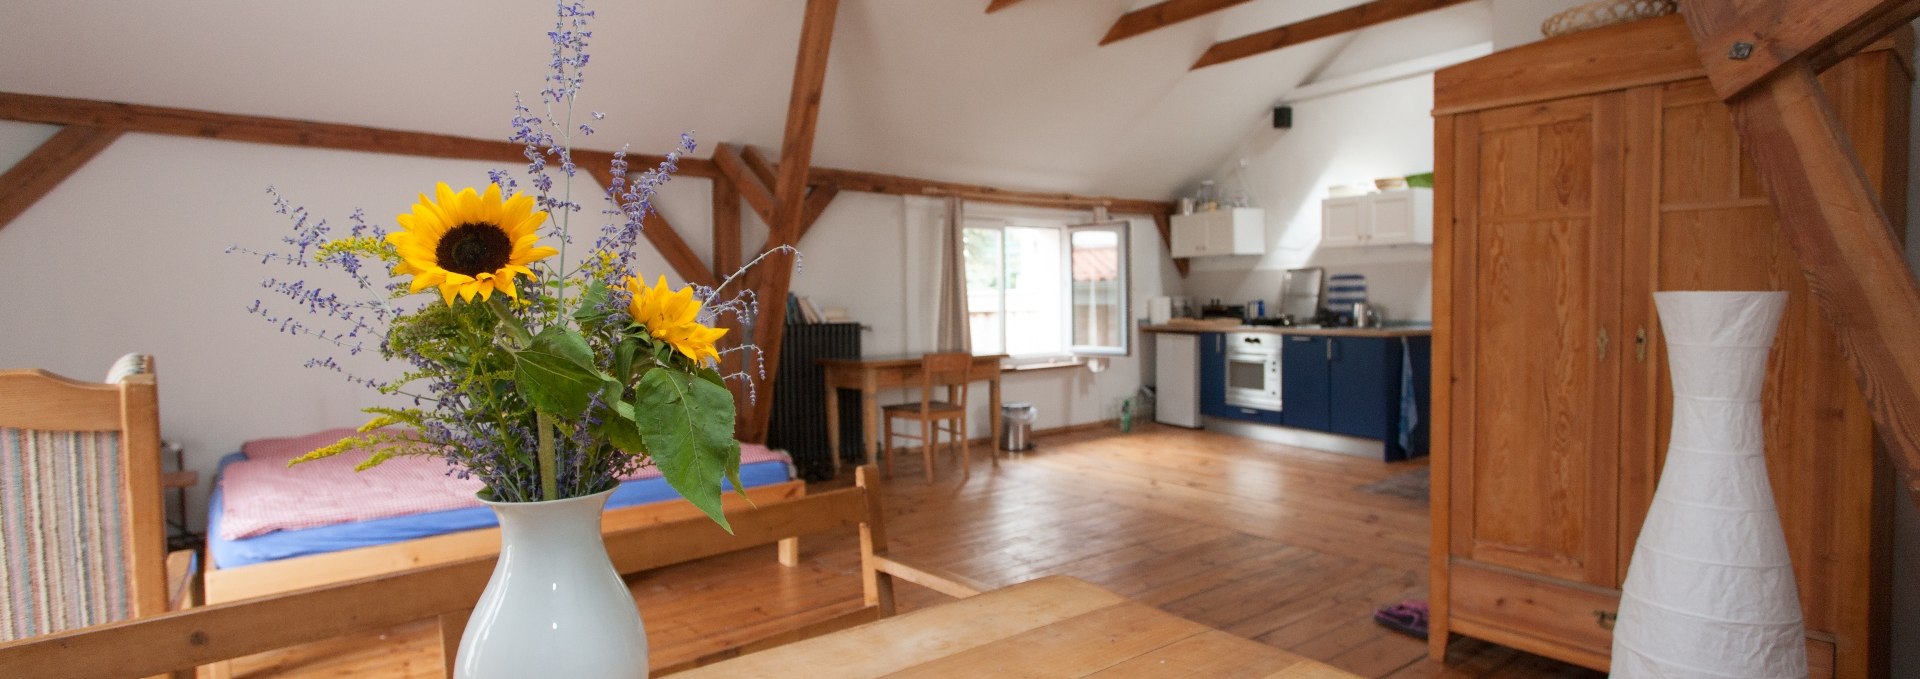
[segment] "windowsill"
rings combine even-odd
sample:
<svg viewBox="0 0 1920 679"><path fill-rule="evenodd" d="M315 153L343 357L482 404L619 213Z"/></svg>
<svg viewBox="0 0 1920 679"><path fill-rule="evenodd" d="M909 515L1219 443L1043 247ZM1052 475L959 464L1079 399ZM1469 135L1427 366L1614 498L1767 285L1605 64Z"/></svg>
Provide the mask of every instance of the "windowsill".
<svg viewBox="0 0 1920 679"><path fill-rule="evenodd" d="M1082 367L1086 365L1086 358L1068 358L1036 363L1012 364L1003 364L1002 372L1031 372Z"/></svg>

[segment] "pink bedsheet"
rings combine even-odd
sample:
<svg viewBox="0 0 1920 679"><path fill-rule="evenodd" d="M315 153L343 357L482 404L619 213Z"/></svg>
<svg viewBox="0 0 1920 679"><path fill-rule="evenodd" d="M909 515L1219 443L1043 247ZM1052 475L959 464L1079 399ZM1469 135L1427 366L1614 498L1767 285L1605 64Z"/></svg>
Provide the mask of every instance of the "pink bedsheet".
<svg viewBox="0 0 1920 679"><path fill-rule="evenodd" d="M286 461L354 432L347 428L304 436L250 442L241 448L249 459L227 465L220 476L223 508L220 531L224 539L242 539L275 531L304 529L336 524L479 506L476 494L483 486L477 481L450 477L448 464L439 457L397 457L361 473L353 469L368 453L355 451L289 468ZM771 461L788 461L788 456L761 445L742 443L742 464ZM657 468L650 466L622 479L627 481L661 476Z"/></svg>

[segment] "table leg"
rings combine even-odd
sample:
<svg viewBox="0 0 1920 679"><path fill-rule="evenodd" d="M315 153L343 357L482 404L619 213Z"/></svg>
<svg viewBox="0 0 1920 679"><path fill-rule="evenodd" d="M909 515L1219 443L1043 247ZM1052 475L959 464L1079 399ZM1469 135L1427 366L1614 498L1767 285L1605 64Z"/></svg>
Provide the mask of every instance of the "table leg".
<svg viewBox="0 0 1920 679"><path fill-rule="evenodd" d="M862 430L865 435L864 440L864 448L866 456L866 464L872 465L876 463L878 446L878 431L875 426L879 422L880 414L877 393L871 389L862 391Z"/></svg>
<svg viewBox="0 0 1920 679"><path fill-rule="evenodd" d="M1000 437L1002 424L1001 401L1001 379L996 375L989 380L989 405L990 429L989 452L993 467L997 467L1000 449Z"/></svg>
<svg viewBox="0 0 1920 679"><path fill-rule="evenodd" d="M840 472L842 464L840 451L842 438L841 425L841 418L839 410L838 390L829 383L825 390L825 411L827 421L826 425L829 445L829 452L832 462L833 475L836 479Z"/></svg>

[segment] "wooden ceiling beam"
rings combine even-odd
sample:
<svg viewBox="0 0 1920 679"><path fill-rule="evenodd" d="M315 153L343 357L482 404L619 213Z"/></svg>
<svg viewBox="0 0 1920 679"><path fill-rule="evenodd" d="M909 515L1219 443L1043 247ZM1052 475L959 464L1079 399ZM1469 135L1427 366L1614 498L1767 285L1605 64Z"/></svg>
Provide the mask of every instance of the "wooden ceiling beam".
<svg viewBox="0 0 1920 679"><path fill-rule="evenodd" d="M1160 236L1163 245L1171 254L1171 233L1170 214L1162 212L1157 212L1152 215L1155 221L1156 229ZM1187 277L1190 267L1190 258L1179 257L1172 260L1178 273L1183 277Z"/></svg>
<svg viewBox="0 0 1920 679"><path fill-rule="evenodd" d="M1023 191L878 173L817 167L811 175L815 184L831 184L843 190L900 195L946 196L955 195L969 200L994 203L1065 209L1090 209L1105 206L1110 212L1132 214L1171 213L1172 204L1168 202L1112 197L1086 196L1076 194Z"/></svg>
<svg viewBox="0 0 1920 679"><path fill-rule="evenodd" d="M1105 45L1202 16L1244 3L1250 0L1167 0L1162 2L1135 10L1122 15L1112 26L1099 44Z"/></svg>
<svg viewBox="0 0 1920 679"><path fill-rule="evenodd" d="M0 93L0 120L113 129L123 131L281 145L429 157L525 163L524 145L518 143L418 132L280 118L219 113L187 109L13 93ZM710 177L718 173L710 160L683 156L678 162L680 175ZM611 159L612 152L575 150L576 163L587 168L587 159ZM636 166L660 164L665 157L651 154L628 154L628 161Z"/></svg>
<svg viewBox="0 0 1920 679"><path fill-rule="evenodd" d="M1357 6L1214 44L1189 69L1194 70L1265 53L1286 47L1367 27L1471 1L1467 0L1375 0Z"/></svg>
<svg viewBox="0 0 1920 679"><path fill-rule="evenodd" d="M108 146L121 135L121 130L75 125L61 129L0 176L0 229L2 229Z"/></svg>
<svg viewBox="0 0 1920 679"><path fill-rule="evenodd" d="M774 191L775 208L770 228L772 241L776 246L793 244L801 231L812 151L839 0L807 0L802 26ZM789 252L774 252L761 262L762 270L748 277L754 281L760 312L754 323L753 339L762 356L765 376L758 400L751 404L751 417L740 421L738 430L741 440L764 442L771 413L772 381L778 373L786 315L786 299L790 289L794 258Z"/></svg>
<svg viewBox="0 0 1920 679"><path fill-rule="evenodd" d="M721 143L716 146L713 156L715 166L759 217L764 222L770 225L775 223L775 200L770 186L760 180L743 158L739 149L732 145Z"/></svg>
<svg viewBox="0 0 1920 679"><path fill-rule="evenodd" d="M1749 0L1739 4L1698 0L1683 13L1713 85L1730 107L1741 143L1775 209L1782 232L1794 251L1815 301L1831 328L1863 392L1888 458L1914 503L1920 504L1920 353L1911 348L1920 335L1920 282L1909 267L1891 222L1818 79L1816 66L1835 45L1861 47L1920 14L1920 4L1907 0L1836 0L1815 10L1788 0ZM1742 54L1722 53L1726 40L1754 40ZM1758 60L1752 68L1722 62ZM1755 32L1772 20L1780 24Z"/></svg>
<svg viewBox="0 0 1920 679"><path fill-rule="evenodd" d="M811 229L819 217L837 196L840 191L839 187L828 185L813 187L806 198L802 220L799 231L794 242L799 243Z"/></svg>
<svg viewBox="0 0 1920 679"><path fill-rule="evenodd" d="M991 0L985 11L987 14L991 14L1021 2L1021 0Z"/></svg>
<svg viewBox="0 0 1920 679"><path fill-rule="evenodd" d="M713 179L711 188L713 242L713 269L717 276L723 279L735 273L743 264L743 243L740 193L733 183L724 177Z"/></svg>
<svg viewBox="0 0 1920 679"><path fill-rule="evenodd" d="M1912 20L1920 11L1920 0L1823 0L1814 11L1804 3L1768 1L1735 3L1717 2L1690 2L1684 13L1694 30L1696 50L1719 97L1729 99L1804 58L1815 72L1820 72Z"/></svg>
<svg viewBox="0 0 1920 679"><path fill-rule="evenodd" d="M766 187L774 187L777 183L776 163L768 159L759 148L750 144L740 145L740 154L747 166L761 181Z"/></svg>

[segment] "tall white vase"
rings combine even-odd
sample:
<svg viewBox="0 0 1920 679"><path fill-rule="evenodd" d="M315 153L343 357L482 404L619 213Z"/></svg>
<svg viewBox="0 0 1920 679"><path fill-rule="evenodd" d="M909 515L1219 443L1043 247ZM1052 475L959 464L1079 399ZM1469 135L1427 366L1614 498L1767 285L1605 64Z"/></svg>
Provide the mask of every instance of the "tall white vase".
<svg viewBox="0 0 1920 679"><path fill-rule="evenodd" d="M562 677L645 679L648 674L648 646L640 616L629 589L614 569L602 541L599 521L609 492L549 502L489 503L500 519L502 546L496 568L465 629L456 657L456 679L556 679Z"/></svg>
<svg viewBox="0 0 1920 679"><path fill-rule="evenodd" d="M1784 292L1667 292L1654 294L1667 344L1674 402L1672 430L1665 465L1628 569L1613 637L1612 668L1614 677L1803 678L1808 674L1802 613L1785 539L1769 483L1764 455L1760 400L1769 350L1786 302Z"/></svg>

